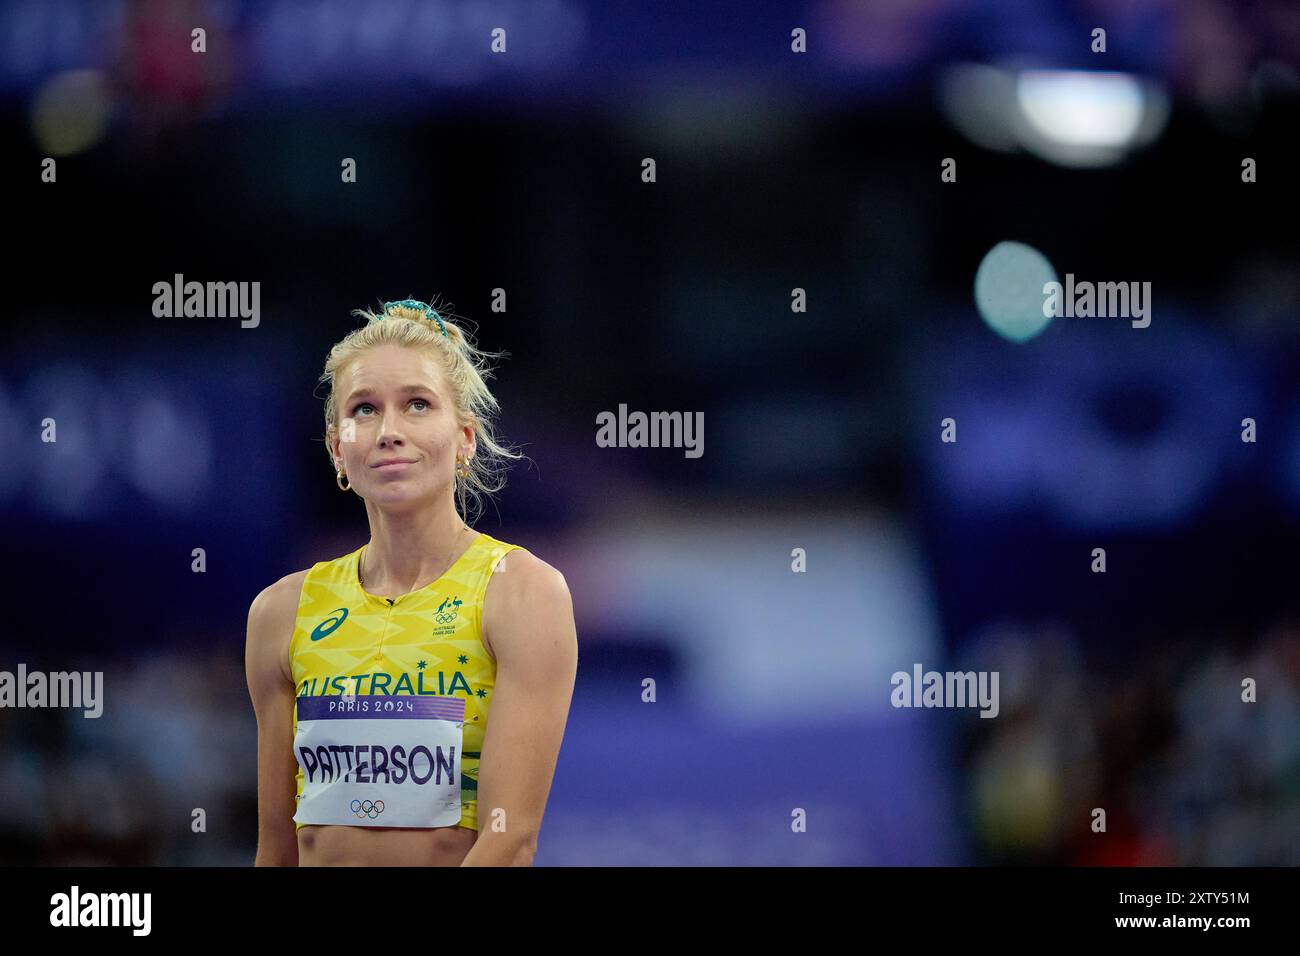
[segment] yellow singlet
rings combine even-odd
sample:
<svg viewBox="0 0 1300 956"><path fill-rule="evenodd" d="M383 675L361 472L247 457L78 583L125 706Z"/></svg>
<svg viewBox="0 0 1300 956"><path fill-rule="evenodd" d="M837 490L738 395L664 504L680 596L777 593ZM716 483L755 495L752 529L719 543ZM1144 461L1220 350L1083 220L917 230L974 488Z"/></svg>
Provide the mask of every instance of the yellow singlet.
<svg viewBox="0 0 1300 956"><path fill-rule="evenodd" d="M305 577L289 651L291 672L296 689L293 725L295 758L298 762L295 828L314 823L360 826L460 826L477 829L477 775L497 669L482 641L482 610L486 587L505 554L520 548L482 533L438 580L421 589L391 600L365 592L358 573L364 546L351 554L314 565Z"/></svg>

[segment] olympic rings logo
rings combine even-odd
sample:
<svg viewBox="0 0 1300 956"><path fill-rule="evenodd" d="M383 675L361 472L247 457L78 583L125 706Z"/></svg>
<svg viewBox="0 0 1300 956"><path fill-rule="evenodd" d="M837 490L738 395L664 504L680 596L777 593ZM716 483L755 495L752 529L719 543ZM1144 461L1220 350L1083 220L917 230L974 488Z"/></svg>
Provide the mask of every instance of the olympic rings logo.
<svg viewBox="0 0 1300 956"><path fill-rule="evenodd" d="M351 802L350 808L355 815L360 819L368 818L373 819L377 818L384 810L385 806L383 800L375 801L354 799Z"/></svg>
<svg viewBox="0 0 1300 956"><path fill-rule="evenodd" d="M463 603L458 597L444 599L435 611L435 620L440 624L445 625L449 624L456 619L458 610Z"/></svg>

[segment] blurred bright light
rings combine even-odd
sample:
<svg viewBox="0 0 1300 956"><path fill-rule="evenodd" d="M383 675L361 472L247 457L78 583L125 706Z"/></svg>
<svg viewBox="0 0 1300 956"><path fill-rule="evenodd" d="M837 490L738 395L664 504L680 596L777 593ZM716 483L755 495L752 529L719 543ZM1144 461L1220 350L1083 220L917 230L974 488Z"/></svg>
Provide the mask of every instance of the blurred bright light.
<svg viewBox="0 0 1300 956"><path fill-rule="evenodd" d="M1029 122L1044 135L1066 145L1110 147L1122 146L1133 140L1140 126L1143 107L1143 93L1135 79L1125 74L1054 71L1027 71L1017 79L1017 96L1019 104Z"/></svg>
<svg viewBox="0 0 1300 956"><path fill-rule="evenodd" d="M1004 152L1014 152L1021 146L1015 128L1018 111L1012 108L1016 93L1015 74L1010 71L983 64L963 63L952 66L942 74L939 86L940 109L957 130L977 145L987 149Z"/></svg>
<svg viewBox="0 0 1300 956"><path fill-rule="evenodd" d="M957 64L946 71L940 84L940 104L949 121L964 135L985 148L1011 152L1022 149L1056 164L1075 167L1094 167L1118 163L1126 154L1155 140L1163 130L1169 114L1168 98L1159 84L1124 73L1056 70L1019 70L979 64Z"/></svg>
<svg viewBox="0 0 1300 956"><path fill-rule="evenodd" d="M1004 338L1016 342L1024 342L1038 335L1051 321L1051 316L1044 314L1044 284L1057 281L1054 268L1044 255L1029 245L1012 241L1003 241L994 246L984 257L976 273L974 289L975 303L986 324Z"/></svg>
<svg viewBox="0 0 1300 956"><path fill-rule="evenodd" d="M72 155L85 151L98 143L106 130L111 109L111 98L104 75L98 70L81 70L57 74L35 93L31 114L33 134L43 154L56 157Z"/></svg>
<svg viewBox="0 0 1300 956"><path fill-rule="evenodd" d="M102 445L111 439L86 396L100 394L101 382L93 372L76 363L60 363L37 369L24 388L22 406L32 427L44 428L44 420L51 417L55 424L55 442L41 442L37 436L30 444L29 473L31 477L29 488L32 499L45 511L66 518L86 518L98 513L106 502L98 490L106 468Z"/></svg>
<svg viewBox="0 0 1300 956"><path fill-rule="evenodd" d="M213 442L206 423L196 417L184 416L168 401L156 398L141 399L132 412L129 436L131 457L130 470L132 480L138 488L158 503L180 511L189 511L204 499L207 493L212 466Z"/></svg>

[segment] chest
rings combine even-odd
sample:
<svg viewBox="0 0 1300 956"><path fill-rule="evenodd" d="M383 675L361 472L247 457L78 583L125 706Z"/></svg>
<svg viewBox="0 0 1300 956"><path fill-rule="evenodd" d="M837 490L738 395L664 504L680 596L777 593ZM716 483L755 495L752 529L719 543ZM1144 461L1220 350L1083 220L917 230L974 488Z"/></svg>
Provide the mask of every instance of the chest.
<svg viewBox="0 0 1300 956"><path fill-rule="evenodd" d="M363 695L399 695L457 697L466 700L468 724L484 717L495 687L496 665L483 642L478 614L468 605L448 598L420 605L347 609L325 609L300 614L290 662L298 696Z"/></svg>

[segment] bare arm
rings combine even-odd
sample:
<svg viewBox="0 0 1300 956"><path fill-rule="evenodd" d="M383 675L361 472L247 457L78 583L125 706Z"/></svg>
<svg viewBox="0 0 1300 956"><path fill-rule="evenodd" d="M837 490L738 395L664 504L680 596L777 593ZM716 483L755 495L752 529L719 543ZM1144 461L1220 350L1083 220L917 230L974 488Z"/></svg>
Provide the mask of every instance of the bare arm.
<svg viewBox="0 0 1300 956"><path fill-rule="evenodd" d="M293 755L292 724L294 686L288 671L288 649L304 572L287 576L259 593L250 606L245 657L246 676L258 726L258 844L254 866L298 866L298 852L294 822L297 764Z"/></svg>
<svg viewBox="0 0 1300 956"><path fill-rule="evenodd" d="M509 572L496 574L490 582L484 610L484 628L497 662L496 682L481 759L478 786L478 837L461 866L531 865L569 711L576 676L577 656L576 631L569 589L560 572L525 551L508 555Z"/></svg>

